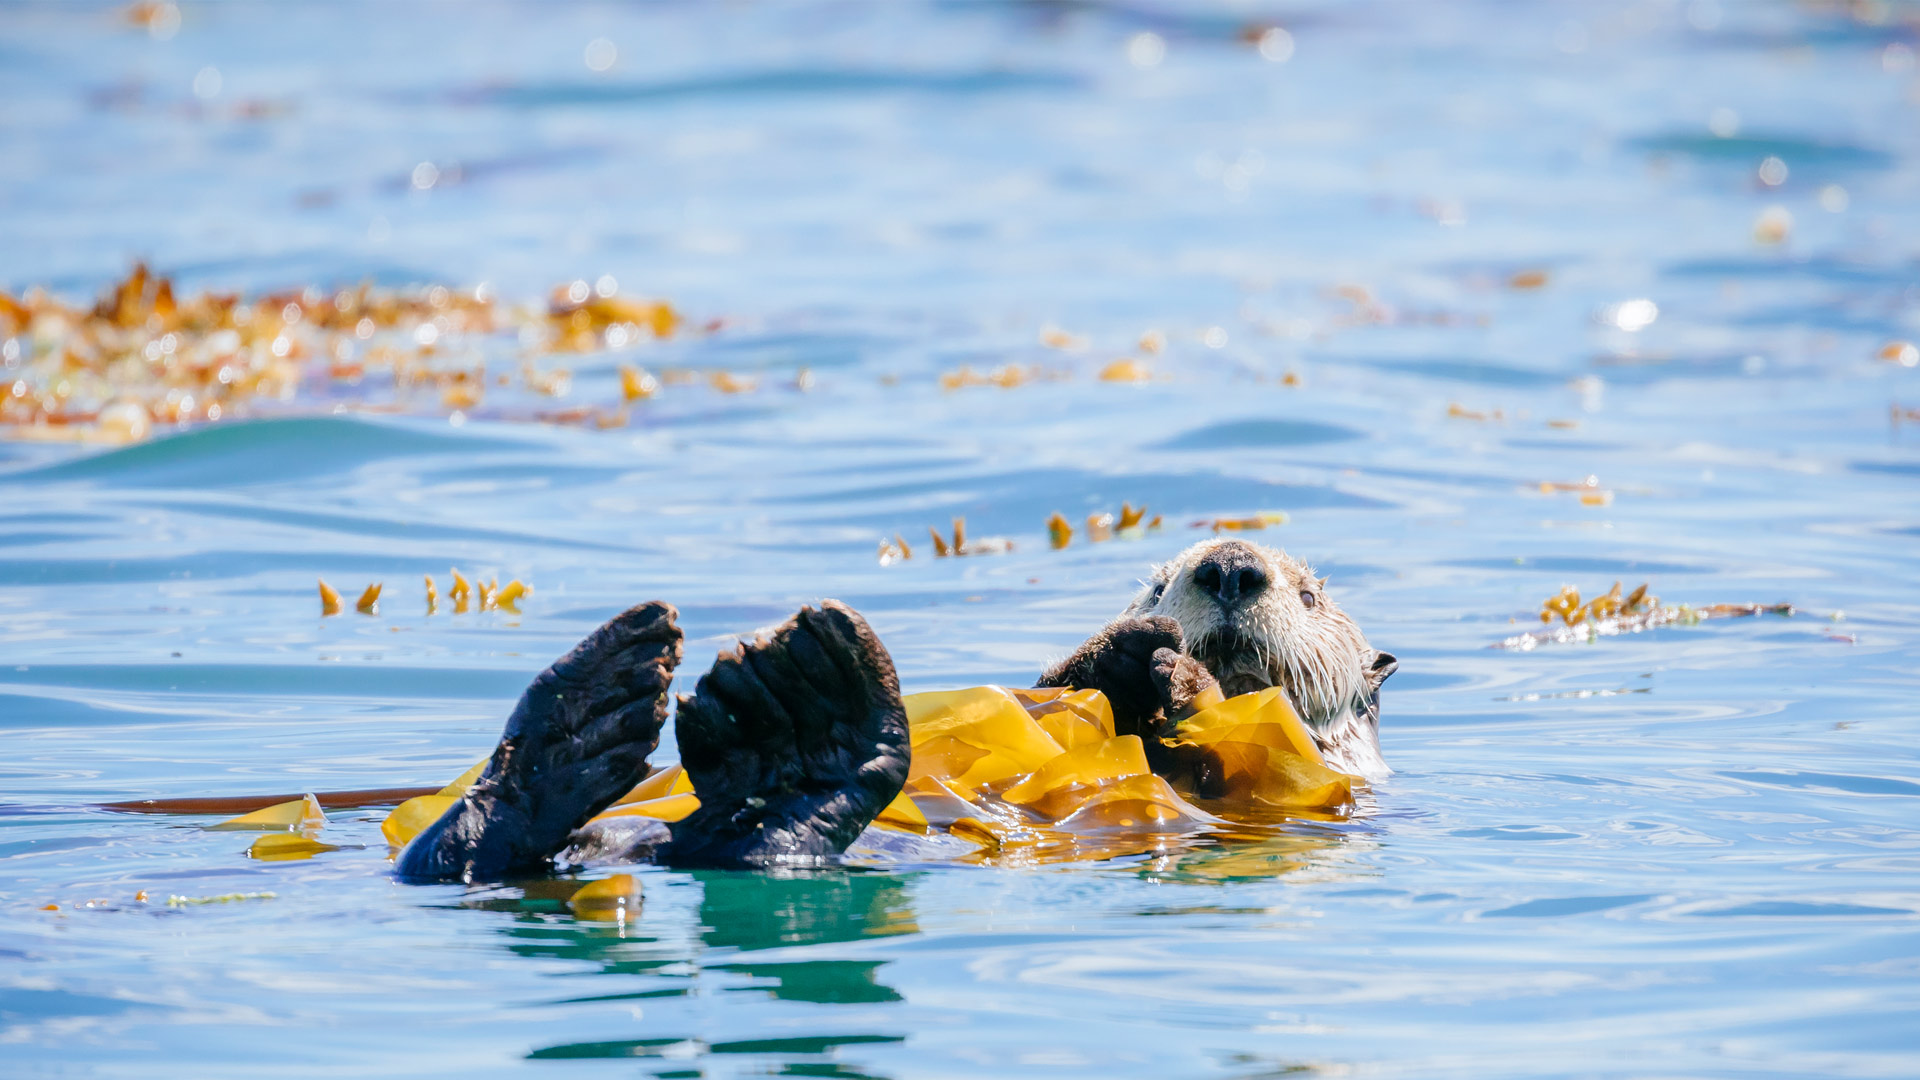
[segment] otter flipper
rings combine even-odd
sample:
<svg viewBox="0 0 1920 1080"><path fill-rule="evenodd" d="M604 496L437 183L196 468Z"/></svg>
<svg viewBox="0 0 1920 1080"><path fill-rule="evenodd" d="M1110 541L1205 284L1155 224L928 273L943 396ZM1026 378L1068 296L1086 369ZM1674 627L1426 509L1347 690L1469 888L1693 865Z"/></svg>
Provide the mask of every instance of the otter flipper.
<svg viewBox="0 0 1920 1080"><path fill-rule="evenodd" d="M1117 734L1142 736L1151 744L1161 721L1182 710L1197 694L1215 683L1205 667L1184 654L1180 623L1165 616L1123 617L1103 628L1066 659L1048 668L1035 686L1100 690L1113 710Z"/></svg>
<svg viewBox="0 0 1920 1080"><path fill-rule="evenodd" d="M507 874L544 871L573 831L625 793L644 775L646 760L656 746L667 711L667 689L683 647L674 607L657 601L637 606L615 617L533 680L517 705L482 777L446 814L415 838L396 860L396 874L409 879L497 880Z"/></svg>
<svg viewBox="0 0 1920 1080"><path fill-rule="evenodd" d="M907 776L910 750L906 718L891 658L863 619L850 608L828 599L819 610L805 608L771 634L721 655L690 696L680 696L676 724L677 741L701 808L671 826L673 840L655 855L671 865L740 867L820 860L841 853L899 792Z"/></svg>

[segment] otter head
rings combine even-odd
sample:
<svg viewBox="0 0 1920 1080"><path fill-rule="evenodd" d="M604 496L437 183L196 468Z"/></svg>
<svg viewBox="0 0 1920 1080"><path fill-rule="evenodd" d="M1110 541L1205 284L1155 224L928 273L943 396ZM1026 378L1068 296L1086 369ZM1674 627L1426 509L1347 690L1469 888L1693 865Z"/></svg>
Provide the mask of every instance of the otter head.
<svg viewBox="0 0 1920 1080"><path fill-rule="evenodd" d="M1398 664L1393 656L1372 649L1356 624L1326 593L1324 579L1316 578L1311 569L1282 551L1235 539L1216 539L1199 542L1156 569L1124 614L1128 616L1162 615L1180 623L1187 653L1208 667L1229 697L1274 686L1283 687L1304 720L1328 748L1347 742L1348 731L1369 745L1377 760L1378 690Z"/></svg>

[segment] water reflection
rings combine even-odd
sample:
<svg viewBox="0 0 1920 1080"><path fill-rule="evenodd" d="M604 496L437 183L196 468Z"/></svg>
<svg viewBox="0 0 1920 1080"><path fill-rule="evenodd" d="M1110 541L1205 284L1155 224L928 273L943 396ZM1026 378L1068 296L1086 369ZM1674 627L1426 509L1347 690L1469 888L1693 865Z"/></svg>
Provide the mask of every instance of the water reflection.
<svg viewBox="0 0 1920 1080"><path fill-rule="evenodd" d="M569 1007L706 994L754 995L785 1003L836 1006L889 1006L904 1000L881 976L887 961L812 957L753 959L742 954L853 942L875 936L911 934L919 931L907 888L916 876L854 871L759 873L714 871L684 875L661 873L644 875L657 904L631 924L565 918L567 898L585 882L571 878L526 882L502 895L477 897L464 906L516 914L501 930L508 953L533 961L564 960L586 965L588 976L640 976L641 986L610 993L567 996L554 1004ZM537 1047L529 1059L657 1058L678 1067L708 1055L766 1055L775 1075L867 1076L830 1059L842 1046L905 1041L901 1033L875 1031L757 1038L719 1038L683 1031L643 1032L634 1038L575 1040ZM699 891L692 928L679 918L680 891L689 886Z"/></svg>

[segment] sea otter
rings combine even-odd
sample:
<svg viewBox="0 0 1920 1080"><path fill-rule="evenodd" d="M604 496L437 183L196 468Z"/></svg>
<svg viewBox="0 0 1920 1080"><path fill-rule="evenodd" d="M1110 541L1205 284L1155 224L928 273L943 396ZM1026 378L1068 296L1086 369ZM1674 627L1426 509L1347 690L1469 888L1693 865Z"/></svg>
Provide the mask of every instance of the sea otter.
<svg viewBox="0 0 1920 1080"><path fill-rule="evenodd" d="M746 867L820 863L839 855L900 791L909 771L909 734L895 669L883 645L857 612L830 599L719 657L691 694L678 697L676 738L701 808L669 826L635 817L587 824L643 777L667 715L667 688L683 651L674 607L656 600L621 613L534 679L514 710L485 771L461 800L411 842L395 860L402 879L484 881L543 871L562 861L655 861L678 866ZM1281 552L1235 540L1202 541L1160 567L1122 615L1045 673L1037 685L1100 689L1110 700L1119 732L1151 736L1216 681L1227 694L1283 686L1337 767L1374 777L1387 773L1377 743L1378 687L1395 668L1394 657L1374 651L1306 567Z"/></svg>
<svg viewBox="0 0 1920 1080"><path fill-rule="evenodd" d="M1354 621L1326 594L1325 580L1286 552L1235 539L1217 539L1197 543L1155 569L1120 617L1043 675L1038 686L1100 687L1112 701L1119 731L1151 737L1158 721L1177 712L1213 679L1227 697L1282 686L1332 767L1374 780L1390 775L1378 744L1379 686L1398 668L1395 656L1372 649ZM1150 677L1126 670L1129 666L1153 669Z"/></svg>

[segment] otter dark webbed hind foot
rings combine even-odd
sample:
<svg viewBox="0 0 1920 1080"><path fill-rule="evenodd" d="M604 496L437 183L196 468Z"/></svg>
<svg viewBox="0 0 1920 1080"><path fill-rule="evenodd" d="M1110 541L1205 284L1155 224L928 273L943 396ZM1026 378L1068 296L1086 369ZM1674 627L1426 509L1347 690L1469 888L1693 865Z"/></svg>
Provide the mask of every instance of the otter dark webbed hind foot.
<svg viewBox="0 0 1920 1080"><path fill-rule="evenodd" d="M533 680L519 701L481 779L450 810L403 849L395 868L401 878L488 881L515 873L544 871L573 831L625 793L644 775L646 760L656 746L667 712L667 689L683 648L674 607L658 601L637 606L615 617Z"/></svg>
<svg viewBox="0 0 1920 1080"><path fill-rule="evenodd" d="M701 808L671 826L672 842L656 850L656 857L672 865L735 867L811 861L840 854L899 793L907 776L910 750L906 718L891 657L862 618L847 606L828 599L819 610L805 608L767 637L722 654L691 696L680 696L675 735Z"/></svg>

